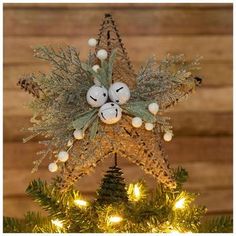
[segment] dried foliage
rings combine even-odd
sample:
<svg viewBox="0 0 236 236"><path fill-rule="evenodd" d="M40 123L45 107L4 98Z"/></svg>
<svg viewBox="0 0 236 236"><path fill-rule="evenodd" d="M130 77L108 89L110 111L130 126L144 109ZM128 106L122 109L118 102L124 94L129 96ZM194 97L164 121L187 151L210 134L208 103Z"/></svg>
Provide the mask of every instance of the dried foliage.
<svg viewBox="0 0 236 236"><path fill-rule="evenodd" d="M141 100L148 100L152 99L157 101L162 111L176 104L177 102L186 97L194 90L196 86L200 84L201 79L195 77L194 72L200 69L199 66L199 58L190 63L185 60L184 55L176 55L178 56L167 55L157 66L157 64L154 58L150 59L144 67L140 71L137 77L137 86L133 93L135 98L136 97Z"/></svg>

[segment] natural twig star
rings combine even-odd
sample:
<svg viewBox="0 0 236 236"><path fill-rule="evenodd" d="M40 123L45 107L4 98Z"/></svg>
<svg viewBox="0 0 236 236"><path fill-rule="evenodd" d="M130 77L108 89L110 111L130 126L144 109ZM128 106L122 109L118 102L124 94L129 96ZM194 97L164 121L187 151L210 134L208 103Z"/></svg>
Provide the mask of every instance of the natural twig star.
<svg viewBox="0 0 236 236"><path fill-rule="evenodd" d="M62 172L60 184L61 189L64 190L82 176L87 174L95 168L97 164L115 153L119 156L128 158L132 162L137 164L147 173L151 174L160 182L171 189L176 187L161 144L161 134L164 133L164 139L169 142L173 136L168 117L160 116L166 109L176 103L194 90L201 80L193 75L194 70L198 68L198 62L187 63L182 56L167 56L157 67L153 58L135 75L118 31L110 14L106 14L97 39L89 39L89 45L95 47L94 53L92 53L86 63L81 63L77 52L69 46L67 50L60 50L59 53L50 48L41 47L35 50L37 57L51 62L54 68L51 74L47 75L42 74L38 77L23 78L19 83L23 88L36 96L32 104L35 112L34 125L31 129L35 135L42 134L50 139L44 142L48 147L40 160L36 162L36 168L45 156L49 155L58 154L58 159L48 167L53 173L58 167L57 162L66 162L60 166Z"/></svg>

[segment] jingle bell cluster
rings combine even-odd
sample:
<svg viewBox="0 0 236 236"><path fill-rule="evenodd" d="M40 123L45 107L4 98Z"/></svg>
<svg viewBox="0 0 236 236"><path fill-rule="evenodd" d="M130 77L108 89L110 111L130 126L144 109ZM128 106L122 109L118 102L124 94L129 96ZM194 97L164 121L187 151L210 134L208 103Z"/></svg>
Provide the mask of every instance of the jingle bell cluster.
<svg viewBox="0 0 236 236"><path fill-rule="evenodd" d="M122 114L122 110L119 105L125 104L129 99L130 97L130 91L128 87L125 83L121 82L114 82L110 87L108 91L107 90L104 86L94 84L88 91L87 94L87 102L93 107L100 107L99 112L99 116L102 122L106 123L107 124L113 124L117 122L121 119Z"/></svg>

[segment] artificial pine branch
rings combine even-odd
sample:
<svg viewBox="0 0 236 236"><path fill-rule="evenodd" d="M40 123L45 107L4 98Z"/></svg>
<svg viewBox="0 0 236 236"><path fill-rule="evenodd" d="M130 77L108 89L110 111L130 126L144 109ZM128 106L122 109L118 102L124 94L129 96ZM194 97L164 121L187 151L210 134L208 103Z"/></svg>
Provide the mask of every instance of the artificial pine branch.
<svg viewBox="0 0 236 236"><path fill-rule="evenodd" d="M3 232L6 233L18 233L27 232L22 220L10 217L3 217Z"/></svg>
<svg viewBox="0 0 236 236"><path fill-rule="evenodd" d="M233 230L233 219L229 216L221 216L219 217L213 218L205 221L200 227L199 232L202 233L216 233L220 232L225 233L231 233Z"/></svg>
<svg viewBox="0 0 236 236"><path fill-rule="evenodd" d="M39 179L40 180L36 180L32 181L26 190L26 193L33 198L35 202L36 202L45 210L50 213L50 215L58 217L63 218L66 216L67 206L68 208L67 202L69 202L70 201L66 201L71 197L71 192L68 192L68 194L59 194L56 188L47 184L47 183L42 181Z"/></svg>
<svg viewBox="0 0 236 236"><path fill-rule="evenodd" d="M46 232L54 233L58 232L57 228L53 225L50 218L41 216L41 214L37 212L27 212L24 217L24 219L19 219L8 217L4 217L3 220L3 226L4 224L3 232L6 233L35 233L42 232L46 227L47 231Z"/></svg>
<svg viewBox="0 0 236 236"><path fill-rule="evenodd" d="M147 194L142 198L132 198L126 199L127 195L123 191L125 188L121 171L116 164L105 174L104 180L98 192L98 199L90 202L85 206L80 206L75 204L75 200L82 198L75 189L71 188L67 193L61 193L56 186L56 182L61 181L57 177L51 184L38 180L32 182L27 189L28 193L48 213L48 217L42 217L40 214L31 212L25 215L24 219L19 219L4 217L4 232L20 232L24 233L28 232L47 233L65 232L66 233L100 233L104 232L135 233L151 233L190 232L232 232L232 219L229 217L224 217L218 218L202 223L202 218L206 212L206 208L202 206L198 206L194 205L194 201L197 195L183 190L182 185L178 185L177 189L173 190L167 188L161 184L157 185L156 191L152 194ZM182 184L186 179L187 173L182 167L174 171L178 184L178 178ZM111 216L122 217L120 222L113 223L109 220ZM58 220L62 223L60 227L54 224L52 220ZM184 205L177 207L176 203L184 199ZM135 194L133 192L128 194Z"/></svg>
<svg viewBox="0 0 236 236"><path fill-rule="evenodd" d="M183 184L187 181L188 177L188 172L184 169L181 167L179 167L175 169L173 174L177 184L177 188L181 188Z"/></svg>
<svg viewBox="0 0 236 236"><path fill-rule="evenodd" d="M136 79L137 81L137 87L134 91L134 97L136 97L140 100L156 100L160 107L163 111L179 102L193 92L197 86L201 85L201 79L195 76L196 71L200 70L199 63L199 58L197 58L191 62L187 62L184 55L167 55L164 59L163 58L157 66L157 64L154 58L152 58L148 61L144 67L142 67Z"/></svg>

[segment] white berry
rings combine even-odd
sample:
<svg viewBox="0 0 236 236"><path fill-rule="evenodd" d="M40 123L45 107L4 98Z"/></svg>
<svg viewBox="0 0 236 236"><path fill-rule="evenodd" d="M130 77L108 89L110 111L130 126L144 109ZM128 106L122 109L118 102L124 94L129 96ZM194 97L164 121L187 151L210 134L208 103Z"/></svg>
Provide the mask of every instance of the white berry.
<svg viewBox="0 0 236 236"><path fill-rule="evenodd" d="M139 117L134 117L132 120L132 126L136 128L138 128L142 126L142 119Z"/></svg>
<svg viewBox="0 0 236 236"><path fill-rule="evenodd" d="M95 47L97 44L97 40L93 38L90 38L88 41L88 45L92 47Z"/></svg>
<svg viewBox="0 0 236 236"><path fill-rule="evenodd" d="M73 134L75 139L80 140L84 138L84 132L82 130L78 129L76 129Z"/></svg>
<svg viewBox="0 0 236 236"><path fill-rule="evenodd" d="M58 169L58 167L56 163L50 163L48 167L48 170L51 172L56 172Z"/></svg>
<svg viewBox="0 0 236 236"><path fill-rule="evenodd" d="M64 151L60 151L58 155L58 160L62 162L66 162L68 160L69 156L68 152Z"/></svg>
<svg viewBox="0 0 236 236"><path fill-rule="evenodd" d="M99 112L99 116L102 121L107 124L113 124L117 122L121 119L122 113L122 111L118 104L111 102L107 103L106 103L100 108Z"/></svg>
<svg viewBox="0 0 236 236"><path fill-rule="evenodd" d="M130 96L130 91L128 87L125 83L121 82L116 82L112 84L109 89L109 98L114 102L118 104L124 104L129 100Z"/></svg>
<svg viewBox="0 0 236 236"><path fill-rule="evenodd" d="M150 123L145 123L145 129L149 131L150 131L154 128L154 124Z"/></svg>
<svg viewBox="0 0 236 236"><path fill-rule="evenodd" d="M108 54L106 50L102 49L101 49L97 52L97 56L96 54L97 58L99 58L101 60L105 60L107 58Z"/></svg>
<svg viewBox="0 0 236 236"><path fill-rule="evenodd" d="M149 103L148 109L152 114L156 115L159 110L159 105L156 103L151 103L150 105Z"/></svg>
<svg viewBox="0 0 236 236"><path fill-rule="evenodd" d="M100 66L99 65L95 65L92 67L93 71L97 72L98 70L99 68L100 70Z"/></svg>
<svg viewBox="0 0 236 236"><path fill-rule="evenodd" d="M167 131L164 135L164 137L163 135L164 140L168 142L172 140L173 134L172 132Z"/></svg>
<svg viewBox="0 0 236 236"><path fill-rule="evenodd" d="M103 105L107 100L108 96L108 92L106 88L102 86L94 85L88 90L86 97L87 98L87 102L93 107L99 107Z"/></svg>

